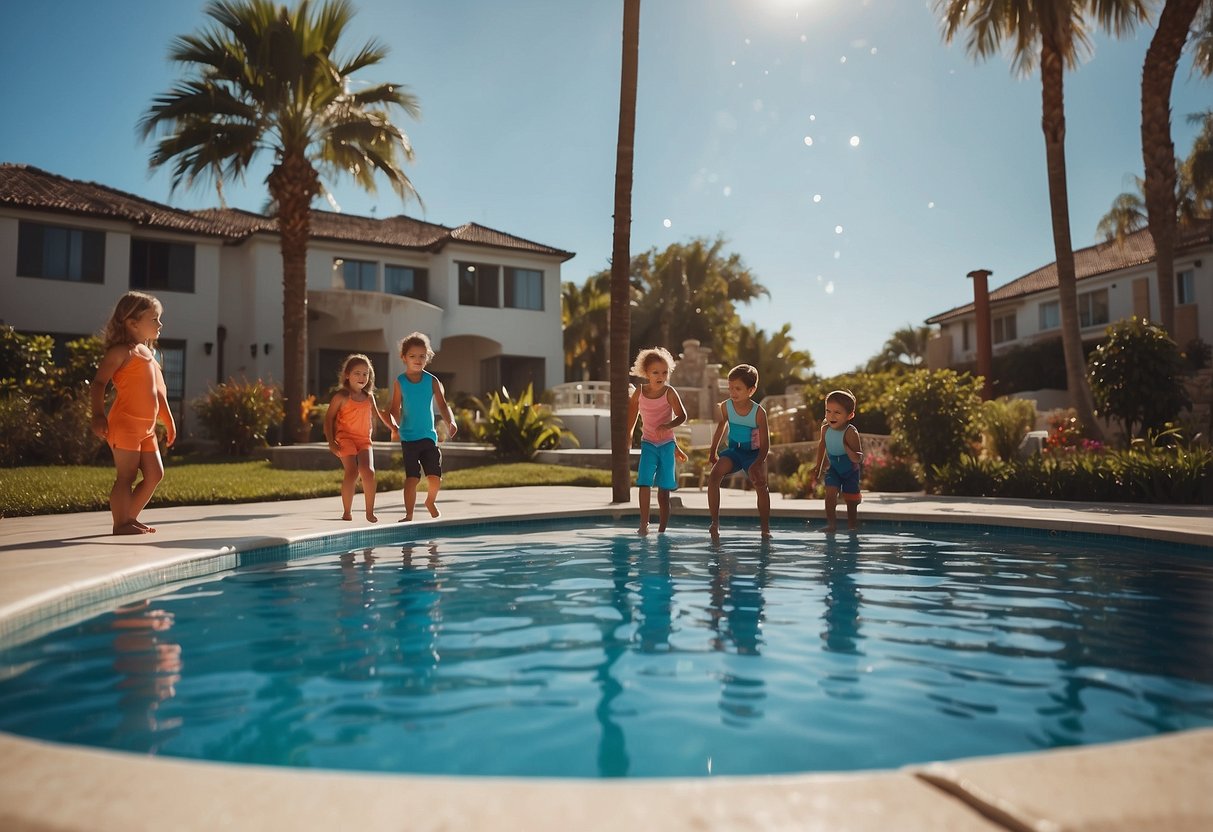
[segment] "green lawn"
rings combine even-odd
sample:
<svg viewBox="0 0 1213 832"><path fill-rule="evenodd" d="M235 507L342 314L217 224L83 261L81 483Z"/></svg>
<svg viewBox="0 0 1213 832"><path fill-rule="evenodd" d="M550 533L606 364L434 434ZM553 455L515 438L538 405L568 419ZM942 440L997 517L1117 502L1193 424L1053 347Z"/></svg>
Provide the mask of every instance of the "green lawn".
<svg viewBox="0 0 1213 832"><path fill-rule="evenodd" d="M308 471L273 469L267 460L184 462L169 460L165 477L153 497L149 506L197 505L297 499L340 495L341 470ZM0 489L0 517L24 516L108 509L108 496L114 481L114 468L98 466L45 466L3 469L4 488ZM443 475L443 489L487 488L526 485L610 486L610 471L531 463L506 463L450 472ZM404 473L397 469L377 472L377 491L401 490Z"/></svg>

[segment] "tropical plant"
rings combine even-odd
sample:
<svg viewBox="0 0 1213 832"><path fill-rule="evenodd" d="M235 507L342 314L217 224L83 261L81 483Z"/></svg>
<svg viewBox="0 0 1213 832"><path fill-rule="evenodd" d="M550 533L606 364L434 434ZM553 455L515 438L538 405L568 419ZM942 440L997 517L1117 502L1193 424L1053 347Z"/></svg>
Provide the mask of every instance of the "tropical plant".
<svg viewBox="0 0 1213 832"><path fill-rule="evenodd" d="M900 445L911 449L921 466L928 486L933 482L935 469L970 453L975 434L974 419L980 403L980 381L967 373L959 374L949 369L930 371L919 371L908 375L890 395L893 421L893 436Z"/></svg>
<svg viewBox="0 0 1213 832"><path fill-rule="evenodd" d="M1213 219L1213 109L1187 116L1190 123L1199 124L1201 128L1194 140L1188 156L1180 166L1181 194L1182 199L1179 208L1181 217L1190 225L1202 219L1207 222ZM1213 1L1208 6L1213 9Z"/></svg>
<svg viewBox="0 0 1213 832"><path fill-rule="evenodd" d="M961 30L968 30L967 51L976 59L985 59L1010 44L1013 71L1027 76L1039 63L1042 86L1042 128L1044 137L1067 383L1073 405L1084 422L1094 431L1099 431L1094 414L1094 402L1086 379L1077 301L1075 261L1071 239L1065 157L1064 70L1075 67L1083 54L1089 51L1087 16L1092 13L1102 27L1118 34L1129 30L1148 10L1144 0L935 0L935 8L942 13L945 39L950 42Z"/></svg>
<svg viewBox="0 0 1213 832"><path fill-rule="evenodd" d="M570 281L562 284L562 323L566 381L576 381L588 379L599 380L607 378L607 357L609 346L610 272L602 272L592 276L580 287Z"/></svg>
<svg viewBox="0 0 1213 832"><path fill-rule="evenodd" d="M1034 403L1024 399L1005 398L983 401L978 410L976 419L983 438L983 446L990 456L1005 460L1012 459L1028 431L1035 425L1036 411Z"/></svg>
<svg viewBox="0 0 1213 832"><path fill-rule="evenodd" d="M630 500L630 444L627 429L630 335L630 234L639 49L639 22L640 0L624 0L620 95L614 203L614 219L610 287L610 399L612 466L612 499L619 504Z"/></svg>
<svg viewBox="0 0 1213 832"><path fill-rule="evenodd" d="M276 207L283 269L283 324L286 437L300 436L300 403L304 400L307 347L306 264L312 200L326 192L320 176L347 173L361 186L374 193L377 173L381 173L401 197L416 193L401 164L414 156L407 136L391 122L393 107L415 117L419 113L416 98L398 84L386 83L355 88L354 73L380 63L388 53L386 47L374 39L346 54L345 35L354 12L348 0L322 0L318 7L305 0L290 8L268 0L212 0L204 9L212 24L200 33L176 37L169 51L170 59L184 67L185 78L156 99L138 124L144 139L162 133L149 160L152 169L171 164L173 189L213 180L220 189L225 181L241 180L262 151L272 151L273 165L265 183Z"/></svg>
<svg viewBox="0 0 1213 832"><path fill-rule="evenodd" d="M790 332L791 324L784 323L779 330L771 334L750 324L743 324L738 327L736 336L731 340L730 348L722 356L727 366L747 362L759 370L759 383L755 398L760 400L768 395L776 395L784 393L790 384L803 384L807 381L814 362L808 352L796 349Z"/></svg>
<svg viewBox="0 0 1213 832"><path fill-rule="evenodd" d="M1167 332L1174 332L1175 285L1173 275L1177 225L1176 174L1175 150L1171 135L1171 91L1179 59L1201 5L1211 5L1209 0L1165 0L1144 62L1141 85L1141 138L1145 177L1143 188L1150 232L1154 244L1160 322Z"/></svg>
<svg viewBox="0 0 1213 832"><path fill-rule="evenodd" d="M852 422L860 433L886 435L891 432L889 393L896 388L904 376L901 372L886 371L877 373L855 372L810 381L805 387L805 399L813 425L820 425L824 417L824 401L829 392L838 389L848 390L855 395L857 404L856 417Z"/></svg>
<svg viewBox="0 0 1213 832"><path fill-rule="evenodd" d="M1096 348L1089 359L1091 384L1099 412L1122 423L1126 439L1138 436L1138 430L1158 429L1176 418L1180 411L1191 404L1182 381L1184 361L1178 347L1162 328L1143 319L1133 317L1107 327L1107 339Z"/></svg>
<svg viewBox="0 0 1213 832"><path fill-rule="evenodd" d="M194 402L194 408L202 425L211 437L220 443L226 453L236 456L248 456L255 447L265 447L267 434L271 426L280 423L283 418L284 401L280 389L259 379L253 382L232 380L215 386Z"/></svg>
<svg viewBox="0 0 1213 832"><path fill-rule="evenodd" d="M889 370L907 371L921 368L925 365L928 343L932 336L932 329L928 326L913 326L909 324L897 330L887 339L879 353L867 362L866 368L867 372L879 372Z"/></svg>
<svg viewBox="0 0 1213 832"><path fill-rule="evenodd" d="M559 448L564 439L578 445L575 434L564 429L562 420L546 407L534 404L533 388L529 385L515 401L504 388L500 393L491 393L486 404L473 399L475 407L484 413L484 418L477 428L478 437L494 446L499 457L506 460L529 461L540 451Z"/></svg>
<svg viewBox="0 0 1213 832"><path fill-rule="evenodd" d="M1140 195L1145 183L1140 177L1133 177L1137 190L1136 192L1123 192L1114 199L1111 209L1100 220L1095 233L1109 243L1113 242L1122 246L1127 236L1148 226L1148 219L1144 197Z"/></svg>

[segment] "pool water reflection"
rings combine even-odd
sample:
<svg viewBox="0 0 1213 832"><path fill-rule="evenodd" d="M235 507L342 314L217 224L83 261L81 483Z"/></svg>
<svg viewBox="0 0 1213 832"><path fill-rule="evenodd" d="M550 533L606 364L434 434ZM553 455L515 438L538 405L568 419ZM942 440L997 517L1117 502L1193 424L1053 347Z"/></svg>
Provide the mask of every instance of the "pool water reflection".
<svg viewBox="0 0 1213 832"><path fill-rule="evenodd" d="M1213 725L1213 568L1209 561L1141 544L918 526L833 538L776 523L773 541L763 544L749 527L726 527L718 544L694 527L641 539L625 527L592 523L529 523L492 530L482 527L394 545L245 566L213 581L166 587L164 594L0 652L0 730L59 741L209 760L394 772L601 777L684 776L887 768L916 762L1108 741Z"/></svg>

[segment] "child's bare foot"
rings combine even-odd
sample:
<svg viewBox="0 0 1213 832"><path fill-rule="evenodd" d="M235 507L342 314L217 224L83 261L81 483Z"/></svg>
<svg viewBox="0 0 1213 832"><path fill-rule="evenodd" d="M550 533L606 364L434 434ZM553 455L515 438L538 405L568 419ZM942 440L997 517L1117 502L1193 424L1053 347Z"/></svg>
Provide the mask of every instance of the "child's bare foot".
<svg viewBox="0 0 1213 832"><path fill-rule="evenodd" d="M366 512L366 518L369 522L373 523L377 523L378 519L376 515L371 512Z"/></svg>
<svg viewBox="0 0 1213 832"><path fill-rule="evenodd" d="M441 515L434 501L428 500L424 503L431 517L437 518Z"/></svg>
<svg viewBox="0 0 1213 832"><path fill-rule="evenodd" d="M770 539L772 536L770 530L764 527L761 532L761 537L765 539Z"/></svg>
<svg viewBox="0 0 1213 832"><path fill-rule="evenodd" d="M644 523L639 526L637 534L641 536L646 536L648 533L648 524Z"/></svg>
<svg viewBox="0 0 1213 832"><path fill-rule="evenodd" d="M114 526L112 533L115 535L140 535L146 533L145 529L141 527L133 521L127 521Z"/></svg>
<svg viewBox="0 0 1213 832"><path fill-rule="evenodd" d="M347 512L342 515L340 519L344 521L352 521L352 517L350 513Z"/></svg>
<svg viewBox="0 0 1213 832"><path fill-rule="evenodd" d="M140 529L144 533L155 533L156 529L147 525L136 519L132 519L130 522Z"/></svg>
<svg viewBox="0 0 1213 832"><path fill-rule="evenodd" d="M823 531L827 534L836 534L836 526L833 524L828 524Z"/></svg>
<svg viewBox="0 0 1213 832"><path fill-rule="evenodd" d="M709 527L709 532L710 536L714 539L719 538L719 527L717 523L712 523Z"/></svg>
<svg viewBox="0 0 1213 832"><path fill-rule="evenodd" d="M660 524L658 529L658 533L665 533L666 531L666 524Z"/></svg>
<svg viewBox="0 0 1213 832"><path fill-rule="evenodd" d="M412 512L408 512L405 517L399 519L398 522L407 522L411 521L413 517Z"/></svg>

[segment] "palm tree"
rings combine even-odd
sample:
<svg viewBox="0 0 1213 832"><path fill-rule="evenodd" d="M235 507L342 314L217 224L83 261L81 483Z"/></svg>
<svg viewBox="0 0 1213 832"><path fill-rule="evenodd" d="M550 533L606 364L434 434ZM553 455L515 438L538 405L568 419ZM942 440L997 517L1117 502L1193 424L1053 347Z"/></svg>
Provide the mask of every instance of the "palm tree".
<svg viewBox="0 0 1213 832"><path fill-rule="evenodd" d="M915 327L909 324L898 329L886 340L879 354L870 359L866 368L868 372L879 372L889 370L915 370L924 366L929 342L932 336L932 329L928 326Z"/></svg>
<svg viewBox="0 0 1213 832"><path fill-rule="evenodd" d="M1175 150L1171 135L1171 91L1178 62L1198 11L1207 0L1166 0L1144 62L1141 86L1141 137L1145 176L1143 188L1151 235L1155 248L1155 262L1159 301L1159 317L1163 330L1173 332L1175 298L1174 253L1176 238L1176 177Z"/></svg>
<svg viewBox="0 0 1213 832"><path fill-rule="evenodd" d="M610 272L602 272L593 276L580 288L571 282L564 282L562 289L562 318L565 359L565 381L576 381L586 377L597 380L605 379L607 374L607 353L609 349Z"/></svg>
<svg viewBox="0 0 1213 832"><path fill-rule="evenodd" d="M759 370L759 386L755 395L756 399L784 393L789 385L806 383L814 363L809 353L795 348L790 330L792 325L786 322L779 330L771 334L751 324L741 324L737 329L736 336L723 356L728 364L749 363Z"/></svg>
<svg viewBox="0 0 1213 832"><path fill-rule="evenodd" d="M1051 215L1058 282L1060 315L1067 384L1079 420L1096 436L1103 434L1094 416L1094 406L1086 372L1077 304L1076 275L1070 228L1065 159L1064 68L1076 66L1082 53L1090 49L1085 15L1091 11L1103 27L1118 34L1128 29L1146 14L1145 0L935 0L935 8L943 14L945 40L949 42L963 29L968 29L967 52L981 61L1000 50L1007 41L1011 44L1013 72L1028 75L1039 61L1042 85L1042 129L1044 134Z"/></svg>
<svg viewBox="0 0 1213 832"><path fill-rule="evenodd" d="M1139 177L1134 177L1137 187L1136 192L1126 191L1116 197L1109 212L1102 217L1096 229L1097 236L1102 236L1105 242L1114 242L1120 246L1127 236L1148 226L1148 220L1144 198L1141 193L1144 181Z"/></svg>
<svg viewBox="0 0 1213 832"><path fill-rule="evenodd" d="M1202 129L1195 138L1189 155L1181 166L1180 177L1183 186L1183 193L1187 201L1181 200L1180 210L1181 216L1192 222L1201 219L1208 221L1213 220L1213 109L1190 115L1187 117L1191 123L1201 124Z"/></svg>
<svg viewBox="0 0 1213 832"><path fill-rule="evenodd" d="M387 48L373 39L346 56L342 37L355 11L347 0L324 0L315 10L310 0L300 0L293 9L267 0L212 0L204 9L212 25L200 33L176 37L170 49L170 59L185 66L185 78L156 99L139 124L143 139L162 133L149 160L152 169L172 163L172 187L242 179L261 150L273 151L273 166L265 181L276 210L283 269L283 346L286 437L293 439L299 435L307 356L306 289L306 255L310 233L310 204L325 191L320 174L348 173L361 186L374 193L376 173L382 173L401 198L416 194L401 165L414 156L407 136L391 122L391 108L398 107L413 118L419 114L416 98L398 84L375 84L351 92L353 73L383 61Z"/></svg>
<svg viewBox="0 0 1213 832"><path fill-rule="evenodd" d="M631 284L630 279L630 231L637 87L638 83L639 23L640 0L624 0L620 103L614 205L614 224L611 271L610 340L609 359L613 502L626 503L630 498L630 438L627 434Z"/></svg>

